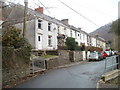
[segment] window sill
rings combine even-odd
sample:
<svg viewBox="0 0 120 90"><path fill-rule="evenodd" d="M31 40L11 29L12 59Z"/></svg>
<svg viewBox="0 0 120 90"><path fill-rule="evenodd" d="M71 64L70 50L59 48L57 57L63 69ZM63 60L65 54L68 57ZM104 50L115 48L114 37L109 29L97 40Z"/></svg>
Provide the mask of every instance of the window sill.
<svg viewBox="0 0 120 90"><path fill-rule="evenodd" d="M40 30L44 30L42 28L38 28Z"/></svg>
<svg viewBox="0 0 120 90"><path fill-rule="evenodd" d="M48 47L52 47L52 45L48 45Z"/></svg>
<svg viewBox="0 0 120 90"><path fill-rule="evenodd" d="M51 31L47 30L50 32L52 32L52 29Z"/></svg>

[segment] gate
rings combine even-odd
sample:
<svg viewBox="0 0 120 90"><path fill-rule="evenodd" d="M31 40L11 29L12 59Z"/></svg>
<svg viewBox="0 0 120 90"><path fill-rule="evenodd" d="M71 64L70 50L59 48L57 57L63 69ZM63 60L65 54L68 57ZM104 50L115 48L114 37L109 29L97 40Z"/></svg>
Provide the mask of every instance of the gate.
<svg viewBox="0 0 120 90"><path fill-rule="evenodd" d="M46 64L44 59L39 57L36 57L31 59L32 72L33 73L40 71L42 71L46 69Z"/></svg>

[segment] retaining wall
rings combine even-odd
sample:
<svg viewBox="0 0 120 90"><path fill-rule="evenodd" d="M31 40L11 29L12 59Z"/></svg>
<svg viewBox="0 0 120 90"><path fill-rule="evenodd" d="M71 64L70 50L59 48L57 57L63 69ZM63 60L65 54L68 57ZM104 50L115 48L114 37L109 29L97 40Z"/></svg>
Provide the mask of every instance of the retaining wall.
<svg viewBox="0 0 120 90"><path fill-rule="evenodd" d="M25 62L23 58L22 57L18 57L15 53L13 48L3 48L3 52L5 55L2 56L2 85L3 87L7 85L9 86L10 85L14 83L14 81L18 80L28 75L29 73L30 75L30 68L28 64L25 64ZM5 53L6 51L6 54Z"/></svg>
<svg viewBox="0 0 120 90"><path fill-rule="evenodd" d="M75 51L65 50L59 50L58 53L59 56L57 57L53 57L45 60L46 62L46 68L49 69L60 66L67 64L69 64L75 62L83 61L83 52L79 51Z"/></svg>

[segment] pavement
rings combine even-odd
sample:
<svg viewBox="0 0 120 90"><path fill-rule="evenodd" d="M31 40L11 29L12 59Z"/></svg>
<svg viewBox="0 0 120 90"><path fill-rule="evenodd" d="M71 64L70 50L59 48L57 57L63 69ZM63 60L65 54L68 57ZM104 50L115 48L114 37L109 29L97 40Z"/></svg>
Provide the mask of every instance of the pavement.
<svg viewBox="0 0 120 90"><path fill-rule="evenodd" d="M102 78L97 82L97 88L120 88L119 84L118 86L118 81L120 79L116 79L116 81L117 83L112 83L114 79L120 76L119 73L120 72L119 69L115 69L115 70L110 71L106 73L103 75L102 74ZM109 84L108 82L109 80ZM112 82L111 83L111 81L112 81Z"/></svg>
<svg viewBox="0 0 120 90"><path fill-rule="evenodd" d="M16 86L15 88L96 88L97 82L100 78L102 74L103 74L105 70L104 71L105 66L104 59L103 61L89 62L84 62L86 61L81 62L68 65L61 66L56 69L51 70L46 73L43 75L39 75L32 79L21 84Z"/></svg>
<svg viewBox="0 0 120 90"><path fill-rule="evenodd" d="M5 88L10 88L15 87L15 86L25 82L28 81L29 81L34 78L38 76L43 75L46 73L56 69L65 68L76 65L85 63L89 62L86 60L84 61L76 62L70 63L72 64L67 64L53 68L48 70L49 69L39 69L34 72L34 74L30 73L28 76L24 77L23 78L16 81L15 81L13 85L9 86L2 87Z"/></svg>
<svg viewBox="0 0 120 90"><path fill-rule="evenodd" d="M14 88L96 88L97 84L97 83L100 79L103 74L108 71L110 70L105 70L105 60L92 62L88 62L86 59L85 61L79 62L77 62L61 66L57 67L53 69L41 71L36 72L36 73L31 76L30 77L29 79L25 80L24 81L20 83L15 85Z"/></svg>
<svg viewBox="0 0 120 90"><path fill-rule="evenodd" d="M88 60L84 60L84 61L77 62L73 62L73 63L60 66L53 68L56 69L63 68L72 66L85 63L88 63Z"/></svg>

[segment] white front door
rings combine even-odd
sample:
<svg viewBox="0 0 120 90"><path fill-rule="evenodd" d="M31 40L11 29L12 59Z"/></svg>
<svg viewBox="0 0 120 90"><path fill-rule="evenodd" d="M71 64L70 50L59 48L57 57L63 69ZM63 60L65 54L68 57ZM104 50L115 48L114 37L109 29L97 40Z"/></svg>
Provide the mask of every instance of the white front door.
<svg viewBox="0 0 120 90"><path fill-rule="evenodd" d="M38 49L42 49L42 34L38 34L37 38L37 42L39 43L37 43Z"/></svg>

